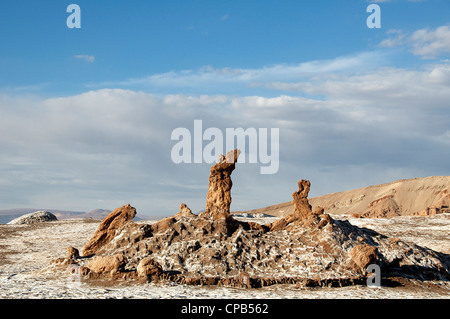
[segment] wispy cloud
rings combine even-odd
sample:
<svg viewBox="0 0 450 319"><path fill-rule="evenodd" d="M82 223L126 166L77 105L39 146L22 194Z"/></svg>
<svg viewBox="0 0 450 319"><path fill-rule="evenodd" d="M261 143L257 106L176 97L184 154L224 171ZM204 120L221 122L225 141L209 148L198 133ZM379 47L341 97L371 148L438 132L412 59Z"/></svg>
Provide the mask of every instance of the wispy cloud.
<svg viewBox="0 0 450 319"><path fill-rule="evenodd" d="M433 59L450 54L450 26L444 25L432 30L428 28L417 30L409 34L401 30L392 30L388 31L389 37L383 40L380 44L381 47L386 47L405 46L415 55L427 59Z"/></svg>
<svg viewBox="0 0 450 319"><path fill-rule="evenodd" d="M91 55L74 55L73 57L77 59L80 59L85 61L86 62L91 63L95 62L95 56Z"/></svg>
<svg viewBox="0 0 450 319"><path fill-rule="evenodd" d="M392 29L386 32L389 36L389 37L380 42L380 46L383 47L387 47L389 48L401 45L403 42L406 35L405 34L402 30Z"/></svg>
<svg viewBox="0 0 450 319"><path fill-rule="evenodd" d="M425 58L435 58L441 55L450 53L450 26L442 26L435 29L436 30L423 29L415 31L410 37L409 39L412 43L413 49L413 53L417 55L421 56Z"/></svg>
<svg viewBox="0 0 450 319"><path fill-rule="evenodd" d="M196 70L191 70L173 71L157 74L155 74L140 78L132 78L124 81L116 82L106 82L92 85L93 88L99 87L112 86L128 88L197 88L218 87L223 84L230 86L234 84L248 86L246 87L263 86L267 81L271 83L278 80L288 81L304 79L314 75L327 74L336 72L343 73L351 73L357 71L372 69L384 64L386 58L384 52L362 52L357 54L326 60L317 60L296 64L278 64L260 67L256 69L234 68L215 68L211 66L206 66Z"/></svg>

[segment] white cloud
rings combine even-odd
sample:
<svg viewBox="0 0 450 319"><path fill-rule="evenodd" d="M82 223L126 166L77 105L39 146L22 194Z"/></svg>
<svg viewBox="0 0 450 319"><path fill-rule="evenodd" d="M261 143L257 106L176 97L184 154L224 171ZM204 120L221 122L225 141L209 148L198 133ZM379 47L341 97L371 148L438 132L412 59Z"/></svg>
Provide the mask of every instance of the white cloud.
<svg viewBox="0 0 450 319"><path fill-rule="evenodd" d="M193 128L194 119L202 119L204 127L280 128L280 170L274 176L260 176L259 166L243 165L233 173L233 209L248 209L288 200L299 178L308 178L313 182L313 194L342 190L342 182L347 188L364 186L400 178L446 174L448 170L450 113L448 102L450 98L450 61L425 65L420 69L383 67L386 57L380 50L322 61L313 61L296 64L277 64L256 69L204 67L198 70L173 71L114 84L134 89L100 89L73 96L57 98L20 98L0 94L0 203L16 207L24 205L65 209L87 210L100 207L112 209L131 201L142 214L174 214L182 201L196 211L204 208L209 168L207 164L175 165L169 156L174 143L170 138L172 130L178 127ZM221 84L281 90L284 94L273 97L244 94L167 94L155 95L137 91L136 86L178 89L187 86L204 89L210 86L217 89ZM428 32L416 35L416 42L434 39ZM403 32L393 29L390 34L397 37ZM398 41L407 41L412 35L406 36Z"/></svg>
<svg viewBox="0 0 450 319"><path fill-rule="evenodd" d="M91 55L74 55L73 57L77 59L80 59L85 61L86 62L91 63L95 62L95 56Z"/></svg>
<svg viewBox="0 0 450 319"><path fill-rule="evenodd" d="M314 194L342 190L342 180L347 181L346 188L363 186L400 178L445 174L448 170L450 113L448 109L450 74L450 64L446 62L426 66L421 70L390 68L338 74L324 72L352 68L355 64L338 59L324 65L314 62L300 66L301 71L322 69L324 73L309 73L303 81L287 83L266 81L263 85L323 96L319 99L288 95L274 97L221 95L169 95L159 96L131 90L97 90L63 98L35 99L0 96L0 177L0 200L13 206L28 205L86 210L99 207L114 208L129 202L135 205L142 214L174 214L182 201L196 211L203 209L207 188L209 164L174 165L169 155L174 142L170 140L171 131L178 127L193 128L194 119L202 119L204 127L280 128L280 171L272 176L259 176L259 165L244 164L234 172L233 209L244 209L272 204L289 198L299 178L310 178L314 186ZM245 72L246 81L260 80L287 70L283 66ZM205 69L205 75L244 76L236 69ZM275 189L266 185L278 185Z"/></svg>
<svg viewBox="0 0 450 319"><path fill-rule="evenodd" d="M403 43L405 36L404 32L401 30L392 29L385 32L390 35L390 37L386 39L383 40L380 44L381 47L393 47L401 45Z"/></svg>
<svg viewBox="0 0 450 319"><path fill-rule="evenodd" d="M450 28L447 26L442 26L435 29L436 30L423 29L415 31L410 37L409 39L412 43L413 49L413 53L417 55L421 56L425 58L435 58L443 54L450 54Z"/></svg>
<svg viewBox="0 0 450 319"><path fill-rule="evenodd" d="M450 26L441 26L433 30L427 29L419 29L412 33L407 35L401 30L392 30L388 31L389 37L380 42L380 46L383 47L405 46L409 48L413 54L428 59L433 59L450 54Z"/></svg>
<svg viewBox="0 0 450 319"><path fill-rule="evenodd" d="M114 86L138 88L156 88L160 89L169 88L199 88L206 90L210 87L216 88L220 85L225 84L230 87L235 84L240 86L244 85L249 86L261 86L261 83L270 82L281 80L285 81L303 79L313 75L324 74L328 74L333 72L348 73L376 68L384 62L386 58L384 53L380 52L362 52L357 54L326 60L317 60L296 64L277 64L263 67L256 69L232 68L214 68L210 66L206 66L196 70L171 71L166 73L156 74L141 78L134 78L119 82L110 82L91 85L93 88L97 87Z"/></svg>

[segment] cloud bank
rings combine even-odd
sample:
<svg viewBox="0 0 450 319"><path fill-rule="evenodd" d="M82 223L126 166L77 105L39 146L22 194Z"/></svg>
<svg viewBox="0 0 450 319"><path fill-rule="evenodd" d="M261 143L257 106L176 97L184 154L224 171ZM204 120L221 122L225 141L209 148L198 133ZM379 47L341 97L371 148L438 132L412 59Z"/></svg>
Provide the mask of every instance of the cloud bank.
<svg viewBox="0 0 450 319"><path fill-rule="evenodd" d="M114 208L130 201L141 209L141 214L168 214L176 212L180 202L185 202L195 210L203 209L209 171L209 164L174 164L170 157L172 145L171 132L178 127L192 128L194 119L201 119L205 127L280 128L280 170L273 176L259 175L259 165L244 164L235 171L234 210L259 207L290 199L289 195L299 178L307 178L313 181L315 195L389 181L399 178L447 174L450 151L450 116L448 106L450 98L450 63L437 63L415 70L393 68L379 69L361 74L343 74L334 77L310 76L309 81L264 83L287 92L275 97L216 95L172 95L158 96L133 90L117 89L100 89L69 97L42 99L20 98L4 95L0 97L0 148L0 175L1 201L15 207L31 205L47 207L51 203L60 208L73 209ZM291 95L296 91L325 97L320 99Z"/></svg>
<svg viewBox="0 0 450 319"><path fill-rule="evenodd" d="M433 59L450 54L450 26L444 25L433 30L427 29L429 28L417 30L410 34L406 34L401 30L392 30L388 31L389 37L381 42L380 46L384 47L407 46L413 54L426 59Z"/></svg>
<svg viewBox="0 0 450 319"><path fill-rule="evenodd" d="M312 196L407 178L435 175L448 175L448 159L450 155L450 61L443 59L450 50L448 25L433 30L425 29L409 33L393 29L381 44L383 48L404 47L420 58L433 59L413 68L389 66L389 52L379 50L319 61L312 61L296 64L277 64L254 69L205 67L198 70L173 71L119 82L92 84L92 90L81 94L59 98L19 97L10 93L0 95L0 199L4 208L41 207L73 210L112 209L131 202L143 215L174 214L182 201L195 212L204 209L210 164L174 164L171 159L171 150L176 142L171 140L171 132L178 127L193 129L194 120L202 120L204 128L279 128L280 152L279 171L273 175L259 175L260 164L240 164L233 174L233 210L251 209L290 200L290 195L300 177L312 180ZM151 94L152 88L157 92L173 89L179 94ZM193 88L192 92L180 94L181 88ZM260 90L261 94L249 94L249 88ZM90 63L90 56L78 56ZM217 90L224 87L233 93Z"/></svg>
<svg viewBox="0 0 450 319"><path fill-rule="evenodd" d="M118 82L107 82L96 84L91 84L91 88L104 87L113 87L151 89L155 90L186 89L201 89L204 91L215 90L219 87L225 87L232 91L239 91L243 88L264 86L264 83L280 80L285 81L303 79L308 79L312 76L334 73L349 74L356 71L361 72L374 69L386 63L386 54L378 50L378 52L361 52L357 54L350 55L327 60L318 60L295 64L276 64L255 69L235 68L215 68L211 66L206 66L196 70L171 71L140 78L133 78Z"/></svg>

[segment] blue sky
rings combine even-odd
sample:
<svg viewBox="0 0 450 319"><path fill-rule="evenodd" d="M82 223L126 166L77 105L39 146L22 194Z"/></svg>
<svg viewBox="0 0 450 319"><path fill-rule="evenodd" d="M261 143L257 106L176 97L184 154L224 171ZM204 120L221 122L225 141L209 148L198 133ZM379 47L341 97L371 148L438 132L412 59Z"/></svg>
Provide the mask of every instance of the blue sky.
<svg viewBox="0 0 450 319"><path fill-rule="evenodd" d="M369 2L352 0L342 1L182 1L76 1L81 8L82 29L70 29L66 27L66 7L74 1L20 1L3 1L1 5L0 33L2 46L0 57L0 88L13 88L32 87L48 95L64 95L82 92L93 87L100 88L104 82L117 82L171 71L196 70L206 66L217 68L259 68L276 64L296 64L313 60L324 60L376 49L388 30L397 29L410 32L423 28L434 28L446 24L450 6L449 1L434 0L417 2L395 1L380 3L382 11L382 29L368 29L365 23L367 17L366 8ZM404 56L391 63L418 63ZM96 57L94 62L74 58L82 55ZM161 93L161 88L150 87L143 88L148 92ZM220 88L216 88L214 93L222 93ZM204 93L194 89L192 93Z"/></svg>
<svg viewBox="0 0 450 319"><path fill-rule="evenodd" d="M117 207L129 202L147 215L175 213L181 201L196 211L203 209L207 188L209 164L176 165L170 161L171 131L178 127L192 128L194 119L202 119L205 127L280 127L280 171L276 174L264 177L257 173L260 168L245 164L234 173L233 210L250 209L289 200L299 178L309 178L312 183L312 196L406 178L448 174L450 123L450 0L322 1L215 1L105 1L17 0L0 2L0 192L0 206L7 208L32 207L84 210ZM73 2L81 7L81 29L68 29L66 7ZM381 29L368 29L366 8L372 2L381 7Z"/></svg>

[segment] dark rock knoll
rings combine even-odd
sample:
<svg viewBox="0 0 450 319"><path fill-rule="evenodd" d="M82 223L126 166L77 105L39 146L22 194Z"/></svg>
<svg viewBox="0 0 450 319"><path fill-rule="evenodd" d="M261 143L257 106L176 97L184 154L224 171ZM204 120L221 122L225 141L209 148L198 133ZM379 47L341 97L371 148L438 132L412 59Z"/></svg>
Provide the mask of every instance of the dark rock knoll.
<svg viewBox="0 0 450 319"><path fill-rule="evenodd" d="M38 211L36 212L35 212L23 215L9 222L8 221L8 225L20 225L29 224L27 225L46 222L52 221L56 221L57 217L53 214L51 212L45 211Z"/></svg>

